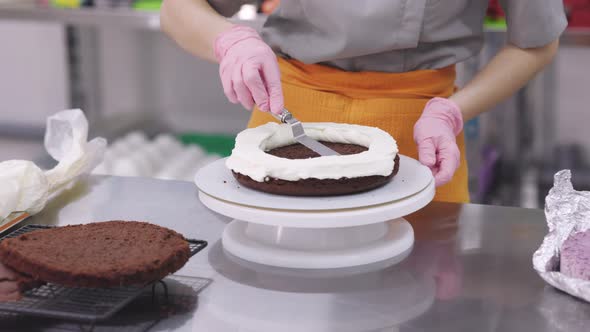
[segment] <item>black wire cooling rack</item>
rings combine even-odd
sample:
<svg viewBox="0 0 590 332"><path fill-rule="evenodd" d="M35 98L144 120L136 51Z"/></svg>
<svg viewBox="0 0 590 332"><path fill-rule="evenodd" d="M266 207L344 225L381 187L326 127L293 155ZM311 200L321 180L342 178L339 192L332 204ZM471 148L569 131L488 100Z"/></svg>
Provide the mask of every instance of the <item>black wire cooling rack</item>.
<svg viewBox="0 0 590 332"><path fill-rule="evenodd" d="M79 321L84 322L97 322L107 319L120 310L127 304L137 298L148 287L152 287L152 293L158 284L167 289L165 282L159 281L150 285L134 287L102 288L74 288L49 283L25 292L21 300L10 302L0 302L0 312L12 313L26 315ZM22 234L36 230L49 228L53 226L37 225L26 225L0 238L0 242L5 239L18 236ZM188 240L191 253L191 257L207 246L207 242L202 240ZM206 286L210 280L199 278L194 278L192 287L200 289Z"/></svg>

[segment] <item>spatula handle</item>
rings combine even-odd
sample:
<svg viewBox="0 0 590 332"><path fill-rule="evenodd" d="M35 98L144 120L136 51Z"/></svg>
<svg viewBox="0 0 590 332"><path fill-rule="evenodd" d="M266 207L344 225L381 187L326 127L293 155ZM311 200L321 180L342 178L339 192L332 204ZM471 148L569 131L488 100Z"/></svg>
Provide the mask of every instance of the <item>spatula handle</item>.
<svg viewBox="0 0 590 332"><path fill-rule="evenodd" d="M282 109L284 110L279 114L272 113L270 114L282 123L288 123L289 120L293 118L292 114L286 109Z"/></svg>

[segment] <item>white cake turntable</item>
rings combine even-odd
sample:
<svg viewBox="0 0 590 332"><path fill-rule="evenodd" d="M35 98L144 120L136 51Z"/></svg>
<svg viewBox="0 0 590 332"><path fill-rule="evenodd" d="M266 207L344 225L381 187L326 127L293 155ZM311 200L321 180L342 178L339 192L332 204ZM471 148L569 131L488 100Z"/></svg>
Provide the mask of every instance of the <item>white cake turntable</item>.
<svg viewBox="0 0 590 332"><path fill-rule="evenodd" d="M245 260L266 265L302 269L324 269L354 267L388 260L393 264L402 260L409 254L414 242L413 228L403 217L422 208L433 199L435 192L434 181L430 170L412 158L400 155L400 170L392 181L380 188L363 193L339 196L317 197L300 197L273 195L246 188L240 185L225 166L225 159L218 160L202 168L195 176L201 202L211 210L235 219L225 227L222 238L223 248L233 255Z"/></svg>

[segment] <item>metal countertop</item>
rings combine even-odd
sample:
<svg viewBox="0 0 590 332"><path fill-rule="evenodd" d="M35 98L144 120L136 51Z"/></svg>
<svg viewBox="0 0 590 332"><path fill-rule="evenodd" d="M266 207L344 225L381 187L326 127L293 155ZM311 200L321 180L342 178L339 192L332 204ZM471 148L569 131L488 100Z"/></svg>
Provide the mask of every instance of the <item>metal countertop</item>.
<svg viewBox="0 0 590 332"><path fill-rule="evenodd" d="M212 282L179 311L159 321L150 331L392 331L580 331L586 329L590 320L590 304L579 301L546 285L533 271L531 258L546 232L543 211L464 204L433 203L421 211L407 218L414 225L416 243L410 256L400 264L389 267L372 266L345 270L308 272L256 266L225 255L219 241L221 233L229 219L206 209L198 200L196 187L190 182L163 181L140 178L91 177L53 200L42 213L30 219L27 223L63 225L115 219L148 221L174 229L187 237L208 240L209 246L190 260L177 274L184 276L210 278ZM36 327L38 331L67 331L46 320L10 320L0 317L0 328ZM132 327L147 323L150 318L149 310L142 309L144 316L123 313L108 327L97 326L96 331L108 331L116 326Z"/></svg>

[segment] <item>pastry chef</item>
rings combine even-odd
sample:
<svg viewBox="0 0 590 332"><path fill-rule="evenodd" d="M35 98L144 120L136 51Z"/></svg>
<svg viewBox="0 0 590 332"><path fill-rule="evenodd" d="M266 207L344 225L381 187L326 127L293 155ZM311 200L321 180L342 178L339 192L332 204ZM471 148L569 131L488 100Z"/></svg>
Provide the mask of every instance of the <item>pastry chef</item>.
<svg viewBox="0 0 590 332"><path fill-rule="evenodd" d="M267 112L279 113L285 105L299 120L318 122L342 122L378 127L390 133L397 141L401 153L417 159L432 170L437 186L436 201L465 202L469 200L467 167L464 151L463 124L513 94L553 59L558 47L558 38L567 25L562 0L500 0L506 13L508 29L506 46L460 91L455 88L455 64L476 55L482 47L483 26L488 0L283 0L276 12L269 17L260 33L249 27L232 24L221 16L234 13L243 1L215 0L166 0L161 9L161 27L182 47L196 56L219 63L222 87L228 99L248 109L259 109L251 114L249 127L275 120Z"/></svg>

